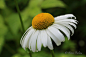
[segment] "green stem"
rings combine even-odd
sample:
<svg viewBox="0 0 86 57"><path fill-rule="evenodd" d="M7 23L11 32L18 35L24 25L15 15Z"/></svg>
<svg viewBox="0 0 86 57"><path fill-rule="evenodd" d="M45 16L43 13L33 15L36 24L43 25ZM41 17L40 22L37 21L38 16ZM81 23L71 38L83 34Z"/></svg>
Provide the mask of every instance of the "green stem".
<svg viewBox="0 0 86 57"><path fill-rule="evenodd" d="M22 19L19 8L18 4L16 0L14 0L15 2L16 8L18 12L21 24L23 31L24 33L25 31Z"/></svg>
<svg viewBox="0 0 86 57"><path fill-rule="evenodd" d="M30 57L32 57L32 55L30 51L29 53Z"/></svg>
<svg viewBox="0 0 86 57"><path fill-rule="evenodd" d="M23 30L23 34L25 31L22 19L19 8L17 1L18 0L14 0L16 5L16 8L18 12L21 24ZM29 53L30 57L32 57L32 54L30 50L29 49Z"/></svg>
<svg viewBox="0 0 86 57"><path fill-rule="evenodd" d="M55 57L54 52L53 50L50 50L52 55L52 57Z"/></svg>
<svg viewBox="0 0 86 57"><path fill-rule="evenodd" d="M26 49L27 53L29 53L30 57L32 57L32 53L27 47ZM29 51L30 52L28 52L28 51Z"/></svg>

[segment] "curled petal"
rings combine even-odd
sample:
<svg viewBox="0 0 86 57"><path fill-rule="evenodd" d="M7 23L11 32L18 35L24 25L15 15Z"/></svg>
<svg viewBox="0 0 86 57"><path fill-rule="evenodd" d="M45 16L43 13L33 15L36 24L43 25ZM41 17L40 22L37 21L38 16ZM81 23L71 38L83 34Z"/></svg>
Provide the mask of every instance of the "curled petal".
<svg viewBox="0 0 86 57"><path fill-rule="evenodd" d="M56 28L51 26L51 27L48 28L51 33L53 33L53 35L57 37L60 41L65 41L64 35L57 29Z"/></svg>
<svg viewBox="0 0 86 57"><path fill-rule="evenodd" d="M64 26L57 24L55 24L52 26L62 31L68 38L69 40L70 38L70 31Z"/></svg>
<svg viewBox="0 0 86 57"><path fill-rule="evenodd" d="M70 16L72 18L73 16L75 20L77 18L72 14L65 14L67 15L63 15L55 17L55 20L62 19L68 19Z"/></svg>

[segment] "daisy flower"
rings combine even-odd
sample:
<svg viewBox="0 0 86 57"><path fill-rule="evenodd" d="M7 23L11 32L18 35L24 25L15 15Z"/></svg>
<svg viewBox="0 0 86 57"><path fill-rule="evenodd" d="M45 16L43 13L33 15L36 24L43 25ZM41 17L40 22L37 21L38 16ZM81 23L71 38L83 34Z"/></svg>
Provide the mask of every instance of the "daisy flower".
<svg viewBox="0 0 86 57"><path fill-rule="evenodd" d="M77 22L76 17L72 14L68 14L55 17L54 18L51 14L47 13L41 13L37 15L33 18L32 22L32 26L26 30L26 31L23 35L20 41L21 46L25 49L28 48L32 51L34 52L39 51L41 51L41 48L42 46L47 47L51 50L53 50L53 48L52 39L56 44L57 46L61 45L61 42L65 41L65 37L66 35L68 39L70 39L70 35L73 35L74 33L74 27L76 30L76 26Z"/></svg>

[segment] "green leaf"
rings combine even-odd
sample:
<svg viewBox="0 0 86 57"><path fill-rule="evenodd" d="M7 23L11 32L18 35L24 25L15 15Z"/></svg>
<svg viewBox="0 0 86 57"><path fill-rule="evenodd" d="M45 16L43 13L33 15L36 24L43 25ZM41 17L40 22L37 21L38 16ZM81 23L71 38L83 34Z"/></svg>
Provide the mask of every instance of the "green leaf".
<svg viewBox="0 0 86 57"><path fill-rule="evenodd" d="M27 54L27 53L23 48L19 48L18 51L20 54Z"/></svg>
<svg viewBox="0 0 86 57"><path fill-rule="evenodd" d="M30 8L29 10L29 14L32 18L33 17L37 15L42 12L40 7L32 7L34 8Z"/></svg>
<svg viewBox="0 0 86 57"><path fill-rule="evenodd" d="M4 35L5 35L7 31L7 27L5 26L3 21L3 17L0 15L0 54L4 43Z"/></svg>
<svg viewBox="0 0 86 57"><path fill-rule="evenodd" d="M31 25L32 19L29 14L30 14L28 6L26 9L21 12L22 18L24 24L25 30Z"/></svg>
<svg viewBox="0 0 86 57"><path fill-rule="evenodd" d="M14 12L10 9L6 7L6 9L5 7L2 11L1 9L1 15L2 13L3 17L7 17L12 13Z"/></svg>
<svg viewBox="0 0 86 57"><path fill-rule="evenodd" d="M7 31L7 27L3 25L0 24L0 36L4 36Z"/></svg>
<svg viewBox="0 0 86 57"><path fill-rule="evenodd" d="M3 17L0 15L0 54L4 43L4 35L5 35L7 31L7 27L5 26L3 21Z"/></svg>
<svg viewBox="0 0 86 57"><path fill-rule="evenodd" d="M43 1L41 0L31 0L28 7L29 9L28 10L29 16L33 17L42 12L41 8L40 7L41 4L39 4Z"/></svg>
<svg viewBox="0 0 86 57"><path fill-rule="evenodd" d="M44 0L46 1L42 2L41 6L42 8L46 8L59 7L63 7L64 8L66 6L62 1L58 0Z"/></svg>
<svg viewBox="0 0 86 57"><path fill-rule="evenodd" d="M39 52L35 53L34 52L33 57L51 57L50 53L44 52L46 51L41 51Z"/></svg>
<svg viewBox="0 0 86 57"><path fill-rule="evenodd" d="M0 35L0 53L1 53L3 45L4 45L4 37L3 36L1 37Z"/></svg>
<svg viewBox="0 0 86 57"><path fill-rule="evenodd" d="M4 36L7 31L7 28L4 24L2 16L0 14L0 36Z"/></svg>
<svg viewBox="0 0 86 57"><path fill-rule="evenodd" d="M0 14L0 24L1 24L5 23L3 22L3 18Z"/></svg>
<svg viewBox="0 0 86 57"><path fill-rule="evenodd" d="M26 9L21 12L23 22L24 21L26 21L28 19L29 15L29 8L27 7Z"/></svg>
<svg viewBox="0 0 86 57"><path fill-rule="evenodd" d="M0 7L1 9L5 8L5 1L4 0L0 0Z"/></svg>
<svg viewBox="0 0 86 57"><path fill-rule="evenodd" d="M30 57L28 53L27 55L23 56L24 57Z"/></svg>
<svg viewBox="0 0 86 57"><path fill-rule="evenodd" d="M16 54L11 57L23 57L19 54Z"/></svg>
<svg viewBox="0 0 86 57"><path fill-rule="evenodd" d="M62 47L64 50L71 49L69 50L74 51L75 47L76 44L70 40L69 40L66 38L64 43Z"/></svg>
<svg viewBox="0 0 86 57"><path fill-rule="evenodd" d="M14 13L9 16L5 18L7 23L8 24L10 29L12 32L12 33L16 35L19 29L21 23L20 22L19 15L16 13Z"/></svg>
<svg viewBox="0 0 86 57"><path fill-rule="evenodd" d="M40 6L40 4L41 4L43 0L30 0L29 7L32 7L30 8Z"/></svg>

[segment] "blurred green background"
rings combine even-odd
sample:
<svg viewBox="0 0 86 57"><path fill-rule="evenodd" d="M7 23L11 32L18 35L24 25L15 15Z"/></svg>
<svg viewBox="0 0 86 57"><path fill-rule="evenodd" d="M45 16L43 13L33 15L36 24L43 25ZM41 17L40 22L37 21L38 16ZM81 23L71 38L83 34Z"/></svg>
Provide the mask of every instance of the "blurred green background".
<svg viewBox="0 0 86 57"><path fill-rule="evenodd" d="M86 57L86 0L17 0L21 13L25 29L25 30L32 25L31 24L31 23L34 16L40 13L45 12L50 13L55 17L60 15L69 14L74 14L79 22L77 26L77 29L75 29L75 32L73 36L70 37L72 38L68 41L67 37L66 39L67 40L60 45L61 46L56 46L54 42L53 43L55 54L56 57ZM0 0L0 57L29 57L28 53L21 47L20 42L21 37L23 33L20 21L19 16L17 12L16 7L14 1L15 0ZM48 48L43 48L42 46L42 51L35 53L33 53L33 57L51 57L51 54Z"/></svg>

